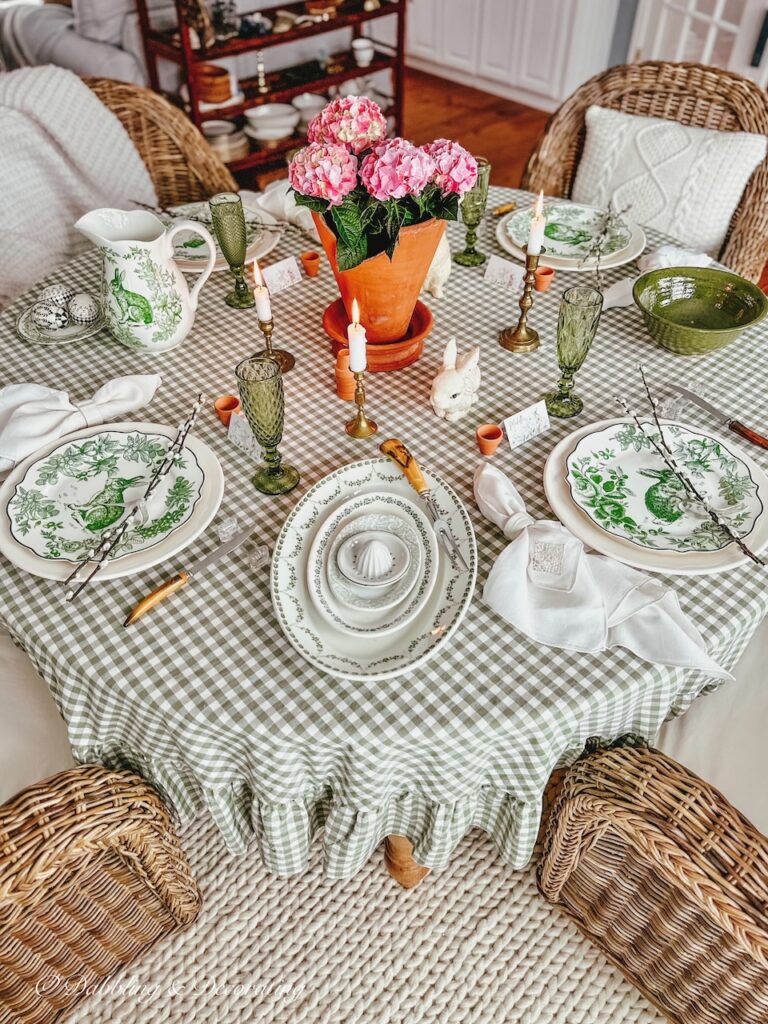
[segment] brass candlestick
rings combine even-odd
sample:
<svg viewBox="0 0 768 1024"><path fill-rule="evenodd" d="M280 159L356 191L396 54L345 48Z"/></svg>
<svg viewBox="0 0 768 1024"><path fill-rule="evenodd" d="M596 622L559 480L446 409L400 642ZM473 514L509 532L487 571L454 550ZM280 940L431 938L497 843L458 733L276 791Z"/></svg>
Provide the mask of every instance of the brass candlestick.
<svg viewBox="0 0 768 1024"><path fill-rule="evenodd" d="M519 301L521 315L515 328L507 328L499 333L499 344L510 351L522 353L535 351L539 346L539 333L527 325L527 319L528 313L533 304L532 294L535 281L535 273L539 260L539 254L530 254L526 253L526 272L523 293Z"/></svg>
<svg viewBox="0 0 768 1024"><path fill-rule="evenodd" d="M274 349L272 345L272 336L274 328L274 323L273 319L264 321L259 318L258 323L265 340L265 350L255 355L265 355L277 361L280 366L283 373L290 371L295 366L295 359L291 353L281 349Z"/></svg>
<svg viewBox="0 0 768 1024"><path fill-rule="evenodd" d="M357 438L367 438L377 432L377 424L366 417L365 408L364 372L354 372L356 385L355 392L355 401L357 408L357 415L345 425L346 432L351 436Z"/></svg>
<svg viewBox="0 0 768 1024"><path fill-rule="evenodd" d="M265 69L265 65L263 56L263 52L259 50L256 55L257 63L257 89L258 93L263 95L269 93L269 87L266 80Z"/></svg>

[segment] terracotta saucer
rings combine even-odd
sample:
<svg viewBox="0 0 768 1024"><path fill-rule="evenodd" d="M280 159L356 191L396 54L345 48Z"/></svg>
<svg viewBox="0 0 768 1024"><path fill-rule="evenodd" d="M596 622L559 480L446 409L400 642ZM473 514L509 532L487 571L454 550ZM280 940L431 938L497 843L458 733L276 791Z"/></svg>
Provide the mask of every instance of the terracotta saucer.
<svg viewBox="0 0 768 1024"><path fill-rule="evenodd" d="M368 371L375 372L400 369L416 361L423 352L424 340L432 329L434 320L432 312L422 301L418 300L405 338L399 341L388 343L369 343L367 349ZM347 348L347 335L348 317L342 300L338 298L326 308L323 317L323 326L326 333L331 339L334 356L342 349Z"/></svg>

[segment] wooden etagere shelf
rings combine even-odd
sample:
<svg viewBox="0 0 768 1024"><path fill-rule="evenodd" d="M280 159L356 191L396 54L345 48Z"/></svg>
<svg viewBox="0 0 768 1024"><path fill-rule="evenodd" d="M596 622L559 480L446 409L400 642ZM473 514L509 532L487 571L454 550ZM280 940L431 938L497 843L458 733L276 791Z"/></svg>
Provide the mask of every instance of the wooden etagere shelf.
<svg viewBox="0 0 768 1024"><path fill-rule="evenodd" d="M186 105L190 118L199 128L206 120L225 119L241 123L246 110L266 103L289 102L302 92L327 93L329 89L352 79L388 70L392 72L393 103L385 113L394 118L396 134L403 134L403 86L406 18L406 0L383 0L381 7L373 11L364 11L363 0L346 0L330 20L283 32L245 38L238 37L217 43L204 50L193 49L189 29L182 16L181 3L176 0L178 28L159 32L152 28L146 0L136 0L151 87L159 92L158 59L165 59L180 65L188 99ZM351 28L351 38L362 36L362 25L389 16L397 17L396 44L391 53L377 50L372 63L365 68L357 67L350 51L334 59L333 73L327 73L317 61L312 61L266 75L268 92L259 94L256 76L239 80L244 97L243 102L201 110L198 86L198 65L323 35L344 28ZM228 164L232 172L244 172L250 169L264 169L284 163L286 154L306 141L304 135L298 134L268 145L253 141L250 154ZM305 3L295 2L262 9L258 12L274 22L278 10L305 14ZM170 97L181 104L180 97Z"/></svg>

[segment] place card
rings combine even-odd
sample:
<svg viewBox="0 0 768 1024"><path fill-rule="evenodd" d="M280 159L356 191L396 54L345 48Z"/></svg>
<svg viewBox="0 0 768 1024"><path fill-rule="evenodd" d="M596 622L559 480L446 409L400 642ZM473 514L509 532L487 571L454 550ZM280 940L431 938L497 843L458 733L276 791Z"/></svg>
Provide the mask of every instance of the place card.
<svg viewBox="0 0 768 1024"><path fill-rule="evenodd" d="M240 412L234 412L230 419L228 431L228 436L229 440L246 453L250 455L258 454L259 449L250 427L244 415Z"/></svg>
<svg viewBox="0 0 768 1024"><path fill-rule="evenodd" d="M487 283L504 286L513 292L517 292L521 290L525 274L525 268L493 253L489 258L485 270L484 279Z"/></svg>
<svg viewBox="0 0 768 1024"><path fill-rule="evenodd" d="M532 439L550 428L550 422L546 407L545 401L542 400L503 420L503 426L512 450Z"/></svg>
<svg viewBox="0 0 768 1024"><path fill-rule="evenodd" d="M269 290L270 294L274 295L301 282L301 273L298 262L293 255L268 266L261 268L262 277Z"/></svg>

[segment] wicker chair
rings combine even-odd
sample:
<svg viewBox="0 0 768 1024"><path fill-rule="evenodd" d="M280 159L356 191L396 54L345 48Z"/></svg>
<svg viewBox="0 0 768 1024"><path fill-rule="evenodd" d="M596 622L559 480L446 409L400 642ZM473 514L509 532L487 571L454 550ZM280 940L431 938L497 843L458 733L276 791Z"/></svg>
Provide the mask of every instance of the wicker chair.
<svg viewBox="0 0 768 1024"><path fill-rule="evenodd" d="M578 88L551 117L537 146L527 162L521 187L555 196L570 196L585 139L585 116L588 106L595 105L638 115L661 117L687 125L727 131L743 131L768 134L768 95L753 82L731 72L697 64L647 62L614 67L597 75ZM719 257L724 264L750 280L757 281L768 258L768 161L767 157L751 177L731 221L726 239Z"/></svg>
<svg viewBox="0 0 768 1024"><path fill-rule="evenodd" d="M563 910L621 971L675 1024L756 1024L768 1021L768 842L716 790L658 751L647 748L616 748L590 755L569 768L549 820L543 856L539 869L539 887L544 896Z"/></svg>
<svg viewBox="0 0 768 1024"><path fill-rule="evenodd" d="M143 87L113 80L85 77L84 82L118 118L140 153L154 184L160 206L165 207L181 203L207 199L218 192L239 190L237 184L226 166L213 152L199 131L179 109L157 94Z"/></svg>
<svg viewBox="0 0 768 1024"><path fill-rule="evenodd" d="M47 1024L80 999L86 989L132 961L161 936L195 919L202 901L164 805L146 782L128 772L112 772L93 764L69 770L31 787L0 809L0 1021L6 1024Z"/></svg>

